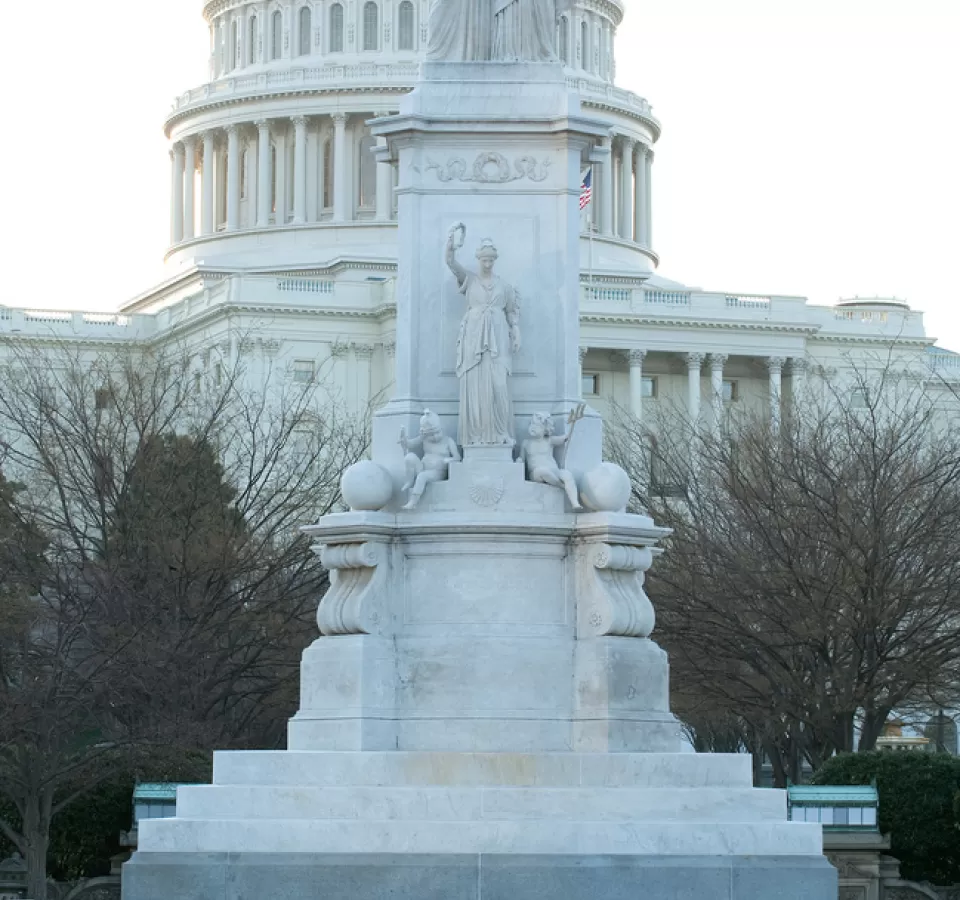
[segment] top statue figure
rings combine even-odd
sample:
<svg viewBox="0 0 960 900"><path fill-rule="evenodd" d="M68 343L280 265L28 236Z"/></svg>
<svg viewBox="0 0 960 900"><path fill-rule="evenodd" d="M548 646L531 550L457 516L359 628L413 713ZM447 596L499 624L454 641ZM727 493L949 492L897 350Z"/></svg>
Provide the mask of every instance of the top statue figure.
<svg viewBox="0 0 960 900"><path fill-rule="evenodd" d="M514 62L518 61L541 62L557 62L556 38L557 0L435 0L429 18L428 60L455 62L491 61Z"/></svg>

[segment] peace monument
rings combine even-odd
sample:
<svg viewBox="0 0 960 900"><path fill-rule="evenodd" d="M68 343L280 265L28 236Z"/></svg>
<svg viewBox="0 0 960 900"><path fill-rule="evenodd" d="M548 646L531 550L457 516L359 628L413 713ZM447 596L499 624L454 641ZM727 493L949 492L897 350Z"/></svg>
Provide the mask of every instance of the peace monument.
<svg viewBox="0 0 960 900"><path fill-rule="evenodd" d="M374 120L382 157L398 172L399 244L395 394L374 420L372 458L345 471L341 488L351 511L326 516L308 530L332 579L318 611L319 637L302 656L300 710L289 723L287 751L217 753L212 785L179 789L176 818L142 822L138 852L124 870L124 900L280 900L427 900L584 900L641 897L648 900L833 900L837 875L822 855L820 826L787 822L784 792L753 789L749 756L681 753L678 725L669 710L668 661L651 637L656 617L643 580L668 534L646 516L625 513L631 487L623 471L602 459L602 421L579 397L579 175L590 162L603 162L606 126L583 112L554 57L555 6L547 0L438 0L431 17L430 53L415 91L401 101L399 114ZM468 241L475 249L475 266L461 260Z"/></svg>

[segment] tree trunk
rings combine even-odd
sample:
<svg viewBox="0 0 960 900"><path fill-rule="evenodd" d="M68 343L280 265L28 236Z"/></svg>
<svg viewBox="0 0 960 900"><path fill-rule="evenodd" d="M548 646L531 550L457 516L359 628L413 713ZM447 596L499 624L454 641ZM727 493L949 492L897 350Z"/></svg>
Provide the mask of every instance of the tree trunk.
<svg viewBox="0 0 960 900"><path fill-rule="evenodd" d="M23 823L23 834L25 841L25 860L27 867L27 896L32 900L47 900L47 855L49 846L50 812L52 799L42 795L27 798Z"/></svg>
<svg viewBox="0 0 960 900"><path fill-rule="evenodd" d="M869 752L874 750L877 738L881 735L888 716L890 712L890 708L886 707L881 709L865 710L863 718L858 748L858 752Z"/></svg>

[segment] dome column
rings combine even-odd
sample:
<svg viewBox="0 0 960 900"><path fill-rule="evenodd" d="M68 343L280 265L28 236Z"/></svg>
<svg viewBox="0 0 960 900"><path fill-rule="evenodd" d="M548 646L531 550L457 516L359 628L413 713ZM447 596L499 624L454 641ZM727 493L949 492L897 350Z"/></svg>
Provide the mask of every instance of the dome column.
<svg viewBox="0 0 960 900"><path fill-rule="evenodd" d="M606 236L612 236L613 232L614 186L613 172L614 160L612 150L612 142L608 139L604 141L604 146L607 152L601 165L601 188L600 195L601 233Z"/></svg>
<svg viewBox="0 0 960 900"><path fill-rule="evenodd" d="M633 227L632 216L632 161L634 140L624 137L620 143L620 199L619 236L625 240L631 240Z"/></svg>
<svg viewBox="0 0 960 900"><path fill-rule="evenodd" d="M307 119L303 116L297 116L292 119L295 130L294 161L294 199L293 224L298 225L305 224L306 220L307 130Z"/></svg>
<svg viewBox="0 0 960 900"><path fill-rule="evenodd" d="M269 223L271 192L271 159L270 130L269 121L262 119L255 123L258 130L258 185L257 216L256 221L257 227L266 227Z"/></svg>
<svg viewBox="0 0 960 900"><path fill-rule="evenodd" d="M188 240L195 237L195 189L196 167L196 137L191 135L185 138L183 142L185 155L185 174L183 208L183 239Z"/></svg>
<svg viewBox="0 0 960 900"><path fill-rule="evenodd" d="M376 220L382 222L389 221L392 216L392 198L393 176L391 163L382 162L378 160L376 167ZM386 147L386 139L381 137L376 139L379 146Z"/></svg>
<svg viewBox="0 0 960 900"><path fill-rule="evenodd" d="M645 178L645 239L647 247L652 248L653 244L652 239L652 167L654 156L652 148L646 147L644 156Z"/></svg>
<svg viewBox="0 0 960 900"><path fill-rule="evenodd" d="M333 199L334 203L333 222L346 222L347 198L347 175L348 165L346 141L346 124L347 116L342 113L337 113L333 115L334 129L334 149L333 172L334 184Z"/></svg>
<svg viewBox="0 0 960 900"><path fill-rule="evenodd" d="M635 148L634 159L636 176L635 185L634 212L634 241L641 246L648 246L647 229L647 217L646 204L647 186L646 147L639 142Z"/></svg>
<svg viewBox="0 0 960 900"><path fill-rule="evenodd" d="M240 161L240 143L239 126L232 124L227 127L227 221L226 226L228 231L234 231L239 228L240 216L240 186L241 182Z"/></svg>
<svg viewBox="0 0 960 900"><path fill-rule="evenodd" d="M184 186L185 154L183 144L178 142L173 147L171 151L172 169L171 202L171 244L179 244L183 239L184 213Z"/></svg>
<svg viewBox="0 0 960 900"><path fill-rule="evenodd" d="M210 235L214 230L214 173L215 137L213 131L207 131L202 134L203 144L202 169L201 234Z"/></svg>

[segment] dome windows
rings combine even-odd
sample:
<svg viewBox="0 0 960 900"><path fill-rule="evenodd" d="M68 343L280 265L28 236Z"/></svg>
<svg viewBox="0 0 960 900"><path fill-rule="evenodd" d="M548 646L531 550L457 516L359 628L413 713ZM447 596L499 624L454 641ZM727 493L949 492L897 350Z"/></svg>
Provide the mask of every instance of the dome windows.
<svg viewBox="0 0 960 900"><path fill-rule="evenodd" d="M409 0L404 0L400 4L398 12L398 27L397 32L398 38L397 49L401 51L410 51L414 50L414 36L415 32L414 11L413 3Z"/></svg>
<svg viewBox="0 0 960 900"><path fill-rule="evenodd" d="M375 51L379 49L379 10L377 4L374 0L368 0L363 7L363 51Z"/></svg>
<svg viewBox="0 0 960 900"><path fill-rule="evenodd" d="M271 41L271 59L276 60L280 59L282 55L282 35L283 29L282 20L283 18L281 10L276 10L272 16Z"/></svg>
<svg viewBox="0 0 960 900"><path fill-rule="evenodd" d="M310 55L311 51L312 21L312 13L309 6L304 6L300 9L299 16L299 55L304 56Z"/></svg>
<svg viewBox="0 0 960 900"><path fill-rule="evenodd" d="M329 52L334 53L344 52L344 10L342 4L338 3L334 3L330 8L329 13L330 24L329 31Z"/></svg>

